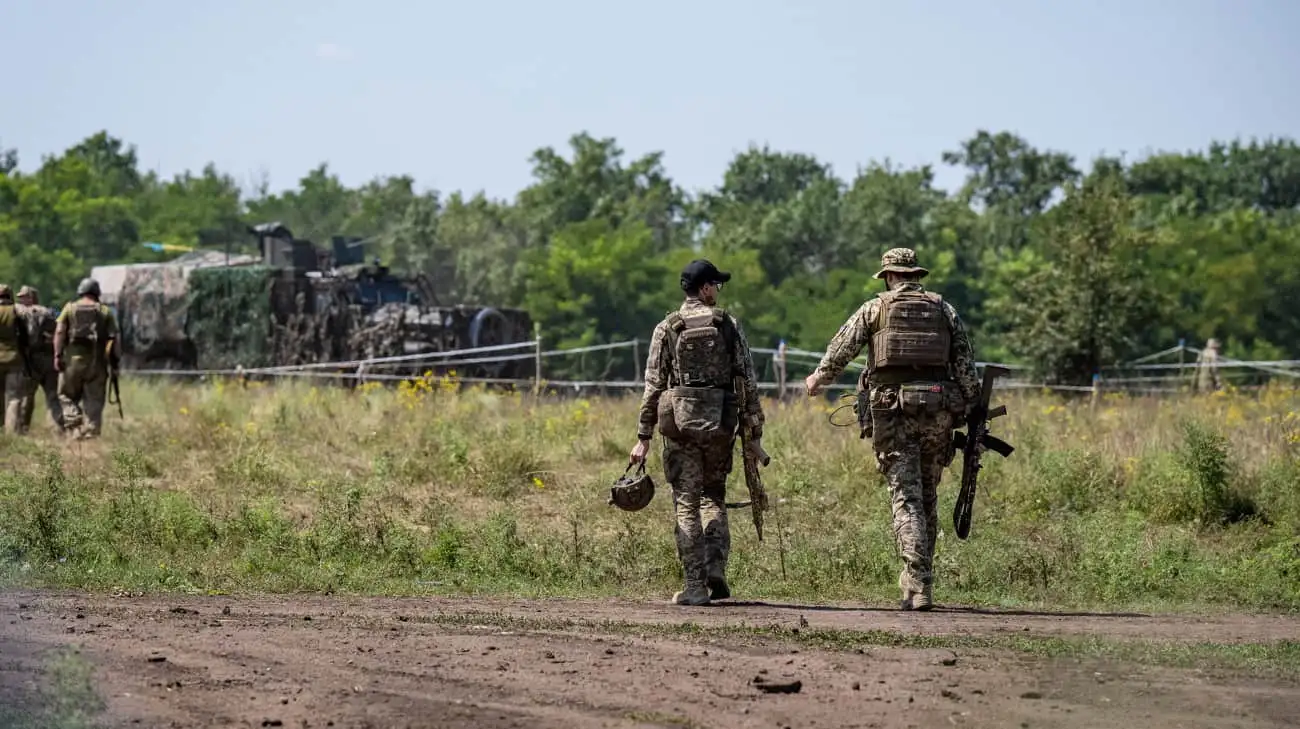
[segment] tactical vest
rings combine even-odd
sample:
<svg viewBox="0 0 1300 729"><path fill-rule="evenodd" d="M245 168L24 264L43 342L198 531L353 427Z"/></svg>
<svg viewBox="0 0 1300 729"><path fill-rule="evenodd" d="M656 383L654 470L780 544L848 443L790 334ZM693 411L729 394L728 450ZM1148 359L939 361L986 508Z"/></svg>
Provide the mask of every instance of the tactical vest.
<svg viewBox="0 0 1300 729"><path fill-rule="evenodd" d="M19 360L19 344L17 328L19 324L17 314L14 306L9 304L0 305L0 366L9 365Z"/></svg>
<svg viewBox="0 0 1300 729"><path fill-rule="evenodd" d="M69 344L79 346L85 345L92 348L100 341L101 317L100 304L92 302L79 302L74 304L72 309L69 313L67 328Z"/></svg>
<svg viewBox="0 0 1300 729"><path fill-rule="evenodd" d="M660 432L668 439L701 444L732 436L738 425L733 381L732 357L735 332L731 321L721 309L712 309L688 316L675 312L668 315L668 344L672 359L667 396L661 399L658 411Z"/></svg>
<svg viewBox="0 0 1300 729"><path fill-rule="evenodd" d="M732 355L730 323L723 311L713 307L710 314L703 313L686 317L679 312L674 312L668 316L668 332L673 364L672 373L673 385L689 387L709 387L728 390L732 390Z"/></svg>
<svg viewBox="0 0 1300 729"><path fill-rule="evenodd" d="M871 379L873 383L887 384L921 380L939 381L949 379L948 369L950 354L951 335L941 296L935 293L916 290L894 290L879 294L880 304L872 338Z"/></svg>

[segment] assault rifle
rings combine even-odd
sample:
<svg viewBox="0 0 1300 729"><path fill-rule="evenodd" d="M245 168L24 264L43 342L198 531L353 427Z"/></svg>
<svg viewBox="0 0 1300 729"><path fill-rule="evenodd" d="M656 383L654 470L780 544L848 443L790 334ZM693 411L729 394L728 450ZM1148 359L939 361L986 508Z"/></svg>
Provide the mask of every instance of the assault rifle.
<svg viewBox="0 0 1300 729"><path fill-rule="evenodd" d="M763 539L763 520L762 513L768 506L767 496L758 469L759 461L766 467L770 462L770 457L760 445L753 442L752 426L745 417L747 401L744 385L746 380L741 376L735 376L732 381L737 398L739 422L739 435L745 480L750 496L749 502L727 503L727 508L739 508L749 506L759 542ZM751 451L751 442L754 448L758 453Z"/></svg>
<svg viewBox="0 0 1300 729"><path fill-rule="evenodd" d="M1005 415L1007 411L1005 404L990 410L989 404L994 378L1009 374L1009 369L990 364L985 366L982 385L978 400L967 416L965 433L956 430L953 434L953 445L963 453L963 465L961 487L953 513L954 528L959 539L966 539L970 530L978 473L982 467L981 456L983 450L991 450L1006 458L1015 450L1012 445L988 433L988 424L991 419Z"/></svg>

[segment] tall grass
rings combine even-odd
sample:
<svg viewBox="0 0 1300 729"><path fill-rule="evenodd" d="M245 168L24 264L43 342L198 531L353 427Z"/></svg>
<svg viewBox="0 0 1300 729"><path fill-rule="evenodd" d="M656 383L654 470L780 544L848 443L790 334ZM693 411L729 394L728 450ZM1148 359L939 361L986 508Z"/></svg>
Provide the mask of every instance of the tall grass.
<svg viewBox="0 0 1300 729"><path fill-rule="evenodd" d="M469 389L433 380L389 389L367 385L355 390L296 383L268 385L124 383L125 421L109 414L101 441L62 442L46 434L0 441L0 576L11 583L129 590L362 592L396 594L495 592L529 595L619 595L664 598L681 583L672 536L671 504L656 448L649 465L660 491L646 511L628 514L606 504L609 485L621 474L635 436L636 398L550 399ZM962 460L958 455L941 488L935 595L938 601L1065 608L1297 609L1300 594L1300 394L1281 389L1178 400L1107 397L1094 407L1041 393L998 393L1011 414L994 422L994 431L1018 447L1009 460L988 453L970 540L958 541L951 532L951 512ZM765 541L757 543L747 510L732 511L732 590L739 598L892 603L900 564L893 544L887 494L866 440L829 423L826 400L781 403L768 401L765 446L774 459L762 474L778 509L765 515ZM739 467L731 478L733 501L745 492Z"/></svg>

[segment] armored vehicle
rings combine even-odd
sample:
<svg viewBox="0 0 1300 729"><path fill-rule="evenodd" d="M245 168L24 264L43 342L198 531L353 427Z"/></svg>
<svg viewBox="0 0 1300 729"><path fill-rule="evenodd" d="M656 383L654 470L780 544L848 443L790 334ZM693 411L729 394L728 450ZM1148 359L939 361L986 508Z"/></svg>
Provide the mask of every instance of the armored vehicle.
<svg viewBox="0 0 1300 729"><path fill-rule="evenodd" d="M517 309L441 304L427 276L396 274L376 260L365 264L361 239L334 236L330 250L294 237L289 228L275 222L249 228L259 245L259 256L234 256L211 252L184 256L166 264L137 264L108 272L105 302L116 308L122 332L123 369L172 369L227 370L312 365L315 372L356 372L362 360L401 357L399 362L367 363L365 374L411 376L454 369L459 377L514 379L532 374L529 358L444 366L417 355L530 341L533 325L527 313ZM528 354L526 347L465 357L475 359Z"/></svg>

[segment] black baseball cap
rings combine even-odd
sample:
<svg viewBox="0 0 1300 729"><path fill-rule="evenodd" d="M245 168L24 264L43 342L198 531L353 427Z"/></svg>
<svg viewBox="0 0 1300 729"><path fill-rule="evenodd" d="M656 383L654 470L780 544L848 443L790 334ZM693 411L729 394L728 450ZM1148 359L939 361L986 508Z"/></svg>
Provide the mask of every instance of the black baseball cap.
<svg viewBox="0 0 1300 729"><path fill-rule="evenodd" d="M688 264L683 270L681 276L681 285L683 289L700 286L711 283L724 283L730 280L732 274L718 270L710 261L703 259L696 259Z"/></svg>

